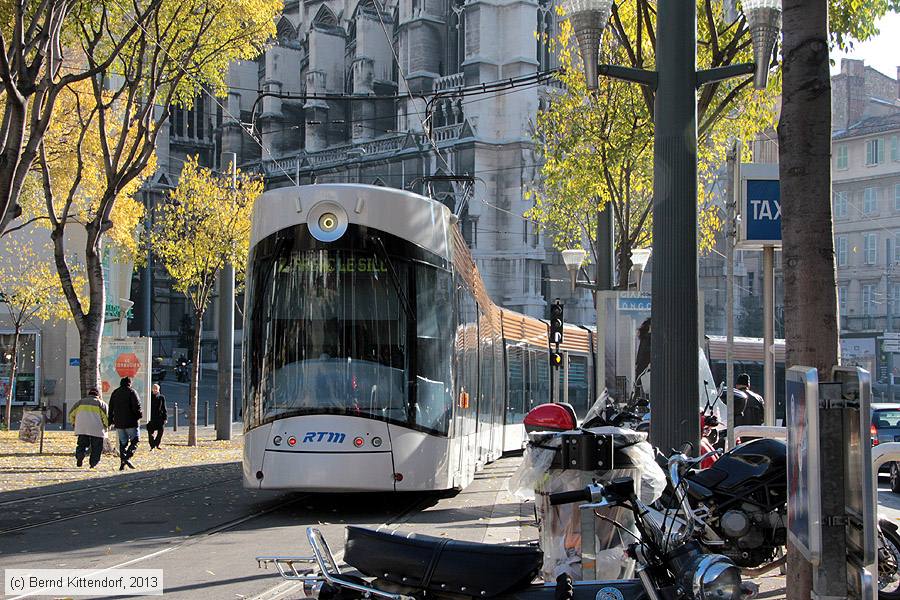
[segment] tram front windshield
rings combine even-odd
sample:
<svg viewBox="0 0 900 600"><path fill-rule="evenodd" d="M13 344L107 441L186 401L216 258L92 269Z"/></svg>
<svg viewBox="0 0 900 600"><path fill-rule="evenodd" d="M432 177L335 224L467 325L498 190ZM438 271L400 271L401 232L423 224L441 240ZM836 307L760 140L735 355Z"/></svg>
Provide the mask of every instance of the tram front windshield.
<svg viewBox="0 0 900 600"><path fill-rule="evenodd" d="M248 282L247 362L249 427L283 417L310 414L345 414L403 423L417 420L410 408L408 377L411 355L407 328L416 326L410 315L410 269L418 268L413 263L388 254L382 243L350 230L342 241L324 245L313 240L304 227L286 230L262 241L253 251Z"/></svg>

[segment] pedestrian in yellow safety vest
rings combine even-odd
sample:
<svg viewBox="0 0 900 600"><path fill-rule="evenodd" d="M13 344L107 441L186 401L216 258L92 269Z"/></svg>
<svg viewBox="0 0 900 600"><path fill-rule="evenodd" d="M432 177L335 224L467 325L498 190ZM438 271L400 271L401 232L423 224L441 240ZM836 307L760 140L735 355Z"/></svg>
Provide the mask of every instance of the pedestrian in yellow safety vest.
<svg viewBox="0 0 900 600"><path fill-rule="evenodd" d="M96 467L100 460L109 424L107 404L100 399L98 389L93 388L89 390L88 395L77 402L70 411L68 417L69 422L74 424L77 437L77 444L75 454L77 466L82 467L85 454L89 452L89 463L91 468Z"/></svg>

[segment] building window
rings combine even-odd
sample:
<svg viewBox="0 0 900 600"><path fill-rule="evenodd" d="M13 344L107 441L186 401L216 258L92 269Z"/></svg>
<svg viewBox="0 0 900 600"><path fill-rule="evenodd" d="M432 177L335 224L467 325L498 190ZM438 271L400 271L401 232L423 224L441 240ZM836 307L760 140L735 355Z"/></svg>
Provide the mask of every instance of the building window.
<svg viewBox="0 0 900 600"><path fill-rule="evenodd" d="M848 291L846 286L840 286L838 289L838 294L839 312L841 315L846 314L846 310L847 296Z"/></svg>
<svg viewBox="0 0 900 600"><path fill-rule="evenodd" d="M871 214L876 212L878 208L878 199L877 188L871 187L864 188L864 199L863 210L864 214Z"/></svg>
<svg viewBox="0 0 900 600"><path fill-rule="evenodd" d="M538 71L548 71L551 67L551 41L554 36L553 16L554 8L548 0L540 0L537 12L537 23L536 27L537 37L536 59L538 63Z"/></svg>
<svg viewBox="0 0 900 600"><path fill-rule="evenodd" d="M869 166L877 165L883 163L884 159L884 143L882 139L878 138L866 141L866 165Z"/></svg>
<svg viewBox="0 0 900 600"><path fill-rule="evenodd" d="M755 274L754 272L748 272L747 279L747 291L750 296L754 296L754 292Z"/></svg>
<svg viewBox="0 0 900 600"><path fill-rule="evenodd" d="M848 150L847 145L843 144L836 147L836 169L840 170L844 170L848 168Z"/></svg>
<svg viewBox="0 0 900 600"><path fill-rule="evenodd" d="M448 23L449 32L448 33L448 74L454 74L462 71L462 65L465 60L465 7L464 0L454 0L451 7Z"/></svg>
<svg viewBox="0 0 900 600"><path fill-rule="evenodd" d="M845 191L835 192L834 205L834 218L843 218L847 216L848 208L848 193Z"/></svg>
<svg viewBox="0 0 900 600"><path fill-rule="evenodd" d="M900 211L900 184L894 184L894 207L896 211Z"/></svg>
<svg viewBox="0 0 900 600"><path fill-rule="evenodd" d="M891 161L900 161L900 136L894 135L891 139Z"/></svg>
<svg viewBox="0 0 900 600"><path fill-rule="evenodd" d="M870 265L874 265L877 261L877 233L866 233L864 236L864 242L865 264Z"/></svg>
<svg viewBox="0 0 900 600"><path fill-rule="evenodd" d="M893 245L893 256L888 256L889 261L892 259L894 263L900 263L900 231L896 231L894 236Z"/></svg>
<svg viewBox="0 0 900 600"><path fill-rule="evenodd" d="M895 315L900 307L900 284L896 283L889 283L890 289L890 293L889 300L890 304L888 308L888 314Z"/></svg>
<svg viewBox="0 0 900 600"><path fill-rule="evenodd" d="M864 284L862 288L863 308L865 316L872 316L875 312L875 299L874 297L875 285L871 284Z"/></svg>
<svg viewBox="0 0 900 600"><path fill-rule="evenodd" d="M836 236L836 240L837 262L838 266L846 266L848 263L848 241L847 236Z"/></svg>

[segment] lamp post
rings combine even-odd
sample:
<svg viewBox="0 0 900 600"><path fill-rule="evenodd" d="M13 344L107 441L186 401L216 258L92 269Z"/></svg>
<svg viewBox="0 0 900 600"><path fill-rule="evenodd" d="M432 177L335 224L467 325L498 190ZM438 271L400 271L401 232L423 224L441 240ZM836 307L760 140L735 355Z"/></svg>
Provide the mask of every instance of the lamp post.
<svg viewBox="0 0 900 600"><path fill-rule="evenodd" d="M649 261L652 254L652 249L648 248L643 248L639 249L632 249L631 254L632 267L636 272L636 291L641 293L643 273Z"/></svg>
<svg viewBox="0 0 900 600"><path fill-rule="evenodd" d="M604 310L599 293L602 289L608 289L601 284L594 285L577 281L577 275L588 254L585 250L579 248L562 250L561 255L570 277L570 289L573 294L577 287L593 290L594 298L596 329L596 344L594 348L595 359L594 380L594 400L599 399L605 387L605 366L603 349L605 345L605 332L601 331L600 324L604 322L603 315Z"/></svg>
<svg viewBox="0 0 900 600"><path fill-rule="evenodd" d="M571 21L582 57L589 90L598 88L597 76L601 74L649 86L655 91L654 192L653 206L654 282L652 289L653 343L651 349L651 389L670 393L671 397L652 402L651 440L665 451L689 442L699 449L699 425L698 346L700 338L698 311L697 235L697 90L704 85L733 77L753 74L756 89L765 87L770 56L780 23L780 0L744 0L743 7L751 32L755 64L738 64L697 71L696 63L696 9L676 0L657 0L656 71L598 64L599 44L611 10L611 0L564 0L562 6Z"/></svg>

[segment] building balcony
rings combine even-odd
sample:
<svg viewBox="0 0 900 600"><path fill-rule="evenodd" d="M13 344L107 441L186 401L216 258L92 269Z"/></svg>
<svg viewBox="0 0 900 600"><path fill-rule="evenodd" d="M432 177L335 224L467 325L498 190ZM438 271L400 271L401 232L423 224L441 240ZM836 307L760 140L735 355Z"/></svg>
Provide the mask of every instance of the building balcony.
<svg viewBox="0 0 900 600"><path fill-rule="evenodd" d="M465 85L464 74L460 72L453 74L437 78L434 80L433 89L436 92L449 90L462 87Z"/></svg>

